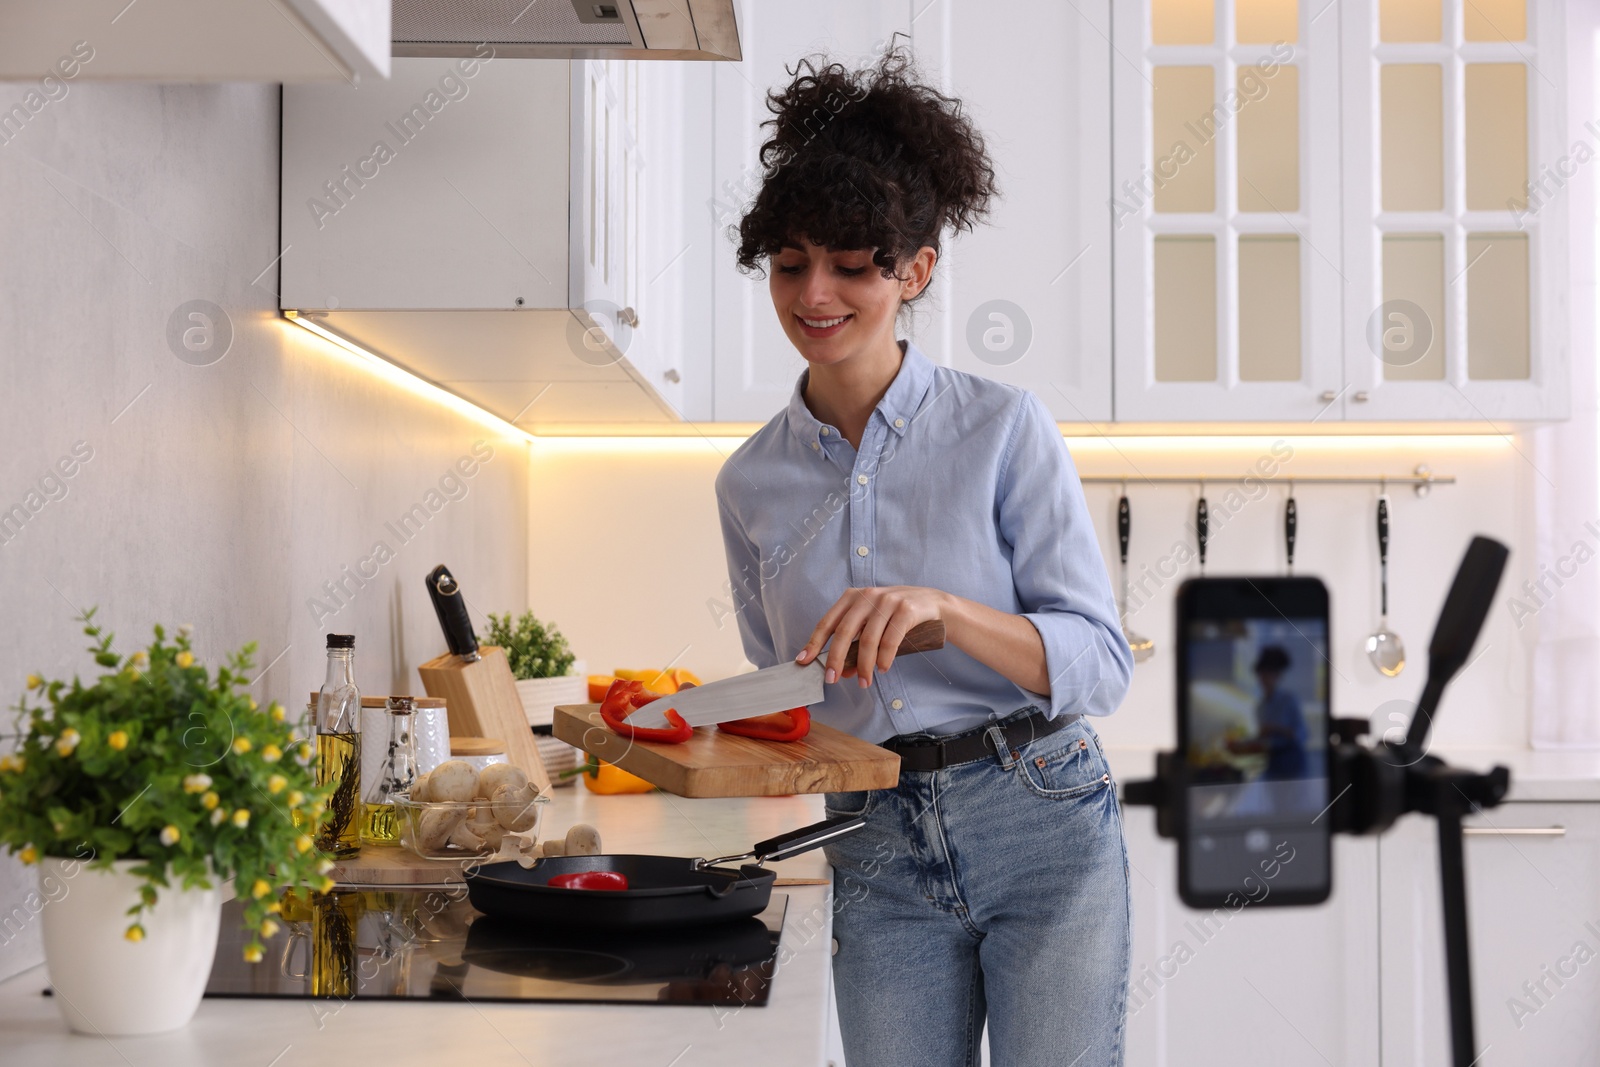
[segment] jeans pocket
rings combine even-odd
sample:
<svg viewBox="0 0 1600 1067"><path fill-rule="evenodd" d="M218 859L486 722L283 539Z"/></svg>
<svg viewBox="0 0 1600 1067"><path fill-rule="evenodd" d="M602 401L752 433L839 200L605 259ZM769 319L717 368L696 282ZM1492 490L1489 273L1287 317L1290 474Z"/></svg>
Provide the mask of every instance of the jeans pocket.
<svg viewBox="0 0 1600 1067"><path fill-rule="evenodd" d="M1057 733L1030 745L1021 753L1015 769L1017 776L1033 794L1052 799L1070 799L1085 796L1110 786L1112 779L1097 737L1091 727L1081 719Z"/></svg>
<svg viewBox="0 0 1600 1067"><path fill-rule="evenodd" d="M841 816L866 816L874 806L876 790L858 790L858 791L832 792L824 794L824 814L830 818Z"/></svg>

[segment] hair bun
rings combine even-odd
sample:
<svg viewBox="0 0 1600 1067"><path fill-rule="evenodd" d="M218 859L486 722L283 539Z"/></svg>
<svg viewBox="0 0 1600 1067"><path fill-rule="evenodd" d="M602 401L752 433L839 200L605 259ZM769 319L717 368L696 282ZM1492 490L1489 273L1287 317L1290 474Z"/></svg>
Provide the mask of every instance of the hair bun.
<svg viewBox="0 0 1600 1067"><path fill-rule="evenodd" d="M822 56L801 59L790 71L790 84L767 94L770 134L758 154L764 170L761 188L738 225L738 263L745 271L758 270L763 259L800 237L835 248L877 248L874 261L886 276L894 276L900 263L925 245L938 249L943 232L970 230L984 217L997 190L994 171L980 133L963 112L960 101L919 82L911 56L898 47L886 52L874 65L857 71Z"/></svg>

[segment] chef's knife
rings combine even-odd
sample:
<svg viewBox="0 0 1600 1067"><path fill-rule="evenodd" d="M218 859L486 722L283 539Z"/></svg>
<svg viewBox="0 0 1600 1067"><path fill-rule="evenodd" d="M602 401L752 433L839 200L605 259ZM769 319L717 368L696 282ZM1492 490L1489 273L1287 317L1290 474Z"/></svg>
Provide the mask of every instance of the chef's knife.
<svg viewBox="0 0 1600 1067"><path fill-rule="evenodd" d="M703 726L815 704L823 700L826 652L804 666L791 662L710 683L655 700L629 715L627 721L635 726L652 728L669 726L664 712L675 708L690 726ZM898 656L943 648L945 641L944 623L936 620L915 625L898 645ZM855 666L859 643L852 642L846 654L845 667Z"/></svg>
<svg viewBox="0 0 1600 1067"><path fill-rule="evenodd" d="M450 652L470 662L479 661L478 644L459 585L447 568L441 564L428 574L425 581Z"/></svg>

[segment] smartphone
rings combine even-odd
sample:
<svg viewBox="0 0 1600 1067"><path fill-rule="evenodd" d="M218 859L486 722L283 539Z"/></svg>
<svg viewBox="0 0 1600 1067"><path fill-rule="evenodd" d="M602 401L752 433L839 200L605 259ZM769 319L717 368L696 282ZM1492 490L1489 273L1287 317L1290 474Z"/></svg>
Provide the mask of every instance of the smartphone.
<svg viewBox="0 0 1600 1067"><path fill-rule="evenodd" d="M1313 904L1325 901L1331 893L1331 834L1328 743L1330 715L1329 604L1326 586L1314 577L1210 577L1187 580L1177 593L1177 687L1179 759L1183 772L1177 816L1180 898L1191 907L1204 909Z"/></svg>

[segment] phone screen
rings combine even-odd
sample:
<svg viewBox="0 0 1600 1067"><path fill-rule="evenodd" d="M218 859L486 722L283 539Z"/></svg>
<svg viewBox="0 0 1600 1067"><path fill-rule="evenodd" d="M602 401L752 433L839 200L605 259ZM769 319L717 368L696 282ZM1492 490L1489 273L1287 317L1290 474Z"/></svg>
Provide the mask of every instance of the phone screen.
<svg viewBox="0 0 1600 1067"><path fill-rule="evenodd" d="M1315 578L1204 578L1186 582L1179 594L1179 732L1187 782L1179 834L1180 894L1189 906L1202 907L1315 903L1326 899L1331 889L1328 754L1330 683L1328 601L1325 587Z"/></svg>

